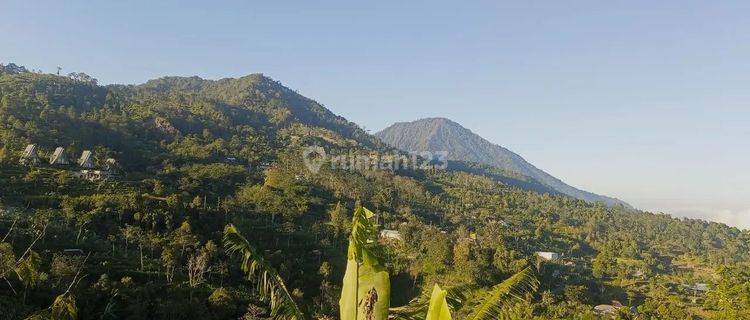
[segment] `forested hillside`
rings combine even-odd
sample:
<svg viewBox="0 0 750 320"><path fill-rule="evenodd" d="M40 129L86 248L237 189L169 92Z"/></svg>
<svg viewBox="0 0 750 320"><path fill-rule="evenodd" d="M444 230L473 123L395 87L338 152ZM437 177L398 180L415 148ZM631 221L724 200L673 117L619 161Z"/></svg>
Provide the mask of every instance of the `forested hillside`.
<svg viewBox="0 0 750 320"><path fill-rule="evenodd" d="M354 124L263 75L213 81L198 78L166 77L135 86L99 86L92 78L79 74L68 76L33 73L17 66L0 67L0 319L51 318L74 311L76 319L269 319L284 313L312 319L339 319L341 292L349 292L344 277L351 257L366 253L390 276L390 297L379 296L392 307L391 318L410 319L405 310L437 284L444 288L455 319L488 319L506 315L520 319L619 318L634 319L750 319L750 232L719 224L590 203L550 191L538 183L488 167L467 164L447 170L425 169L335 169L325 165L316 174L306 169L301 155L307 146L321 146L330 154L394 152ZM482 297L500 292L497 285L523 277L536 278L539 285L527 286L523 293L490 306ZM93 151L95 170L108 169L103 179L84 179L75 161L85 149ZM370 229L391 230L377 241L359 241L370 250L352 250L361 231ZM40 163L23 165L19 162L28 144L36 144ZM49 165L49 157L57 147L63 147L72 164ZM253 276L252 270L265 270L264 277Z"/></svg>
<svg viewBox="0 0 750 320"><path fill-rule="evenodd" d="M630 206L621 200L584 191L571 186L536 167L517 154L501 146L492 143L488 141L457 123L445 118L428 118L409 122L396 123L375 134L381 140L392 147L411 152L434 151L447 151L449 160L474 162L491 166L526 177L556 192L591 202L600 202L609 205L617 205Z"/></svg>

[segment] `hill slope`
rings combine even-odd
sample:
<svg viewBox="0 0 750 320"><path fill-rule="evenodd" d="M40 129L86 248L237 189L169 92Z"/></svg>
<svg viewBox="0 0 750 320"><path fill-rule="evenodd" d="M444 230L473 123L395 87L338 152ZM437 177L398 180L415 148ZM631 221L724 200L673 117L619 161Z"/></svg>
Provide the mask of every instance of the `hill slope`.
<svg viewBox="0 0 750 320"><path fill-rule="evenodd" d="M490 142L457 123L445 118L427 118L410 122L397 123L375 134L379 138L388 145L403 150L412 152L431 151L448 151L448 160L477 162L513 172L529 177L546 186L560 193L591 202L601 202L609 205L622 204L629 207L626 203L614 198L604 196L578 189L569 185L529 163L517 154L503 147Z"/></svg>
<svg viewBox="0 0 750 320"><path fill-rule="evenodd" d="M78 319L179 319L271 319L269 305L251 289L258 286L240 269L241 261L222 250L224 227L231 222L278 272L304 313L331 320L338 317L338 301L347 261L351 213L358 203L374 210L383 229L399 230L404 243L385 241L379 251L391 276L391 306L401 306L438 283L465 285L478 295L537 260L536 251L560 252L561 260L538 263L539 293L521 307L520 319L593 319L592 306L614 300L630 302L644 318L688 319L715 312L718 320L732 307L744 310L745 300L738 294L747 283L750 233L723 225L597 205L551 192L530 192L541 185L521 174L513 183L496 183L508 170L472 163L451 164L453 170L441 170L323 167L315 174L306 169L300 156L309 146L325 146L330 155L368 154L385 149L382 142L316 103L261 75L214 81L197 78L162 78L137 86L104 86L82 79L4 69L0 66L0 239L0 265L9 266L0 284L0 319L24 319L49 307L58 295L68 293L78 307ZM73 160L84 150L93 150L97 168L110 156L120 165L108 180L86 181L76 165L20 165L18 161L27 143L36 143L40 156L47 156L60 145ZM706 299L705 306L691 304L684 284L709 283L719 297L735 295L740 302L719 308L715 300ZM87 256L70 255L69 248L81 249ZM507 185L526 184L523 189ZM456 314L469 314L466 307Z"/></svg>

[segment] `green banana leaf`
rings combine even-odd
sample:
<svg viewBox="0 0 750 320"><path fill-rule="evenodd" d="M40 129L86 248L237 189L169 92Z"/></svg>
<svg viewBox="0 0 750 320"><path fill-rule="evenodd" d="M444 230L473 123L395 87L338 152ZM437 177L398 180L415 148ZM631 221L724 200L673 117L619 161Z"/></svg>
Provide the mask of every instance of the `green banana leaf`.
<svg viewBox="0 0 750 320"><path fill-rule="evenodd" d="M360 206L355 212L352 221L352 231L349 242L347 267L343 281L342 292L340 300L340 319L345 320L387 320L390 301L390 285L389 276L384 267L373 253L371 249L375 242L376 231L371 219L374 215L371 211Z"/></svg>
<svg viewBox="0 0 750 320"><path fill-rule="evenodd" d="M441 289L439 285L435 284L430 301L430 303L427 314L425 320L452 320L449 306L446 300L446 297L448 293L446 290Z"/></svg>
<svg viewBox="0 0 750 320"><path fill-rule="evenodd" d="M270 304L272 318L278 320L303 320L305 318L286 286L283 279L278 273L265 259L255 247L250 244L248 240L241 235L237 228L234 225L230 224L225 227L223 239L226 250L229 255L238 255L242 257L241 268L245 273L247 279L255 282L255 291L262 299Z"/></svg>
<svg viewBox="0 0 750 320"><path fill-rule="evenodd" d="M494 286L480 300L478 304L472 307L472 311L466 319L469 320L484 320L513 319L514 315L514 311L510 308L513 302L520 302L525 301L524 296L528 293L536 292L539 285L539 281L536 276L536 270L532 267L527 267L504 281Z"/></svg>

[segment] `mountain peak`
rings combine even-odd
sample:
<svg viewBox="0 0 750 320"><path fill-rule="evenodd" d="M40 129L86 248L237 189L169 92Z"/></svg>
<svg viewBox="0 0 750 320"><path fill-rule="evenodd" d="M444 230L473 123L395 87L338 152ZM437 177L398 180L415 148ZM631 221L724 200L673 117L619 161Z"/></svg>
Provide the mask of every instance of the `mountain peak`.
<svg viewBox="0 0 750 320"><path fill-rule="evenodd" d="M429 118L424 118L408 122L399 122L395 125L429 125L434 127L443 126L448 126L464 128L461 125L447 118L441 117L427 117Z"/></svg>
<svg viewBox="0 0 750 320"><path fill-rule="evenodd" d="M385 143L393 147L410 152L428 152L448 151L448 161L464 161L478 163L491 166L528 177L557 192L590 202L600 202L610 205L621 204L629 206L620 200L596 194L575 188L536 167L517 154L503 147L488 141L470 130L447 118L436 117L420 119L410 122L399 122L375 134L379 138Z"/></svg>

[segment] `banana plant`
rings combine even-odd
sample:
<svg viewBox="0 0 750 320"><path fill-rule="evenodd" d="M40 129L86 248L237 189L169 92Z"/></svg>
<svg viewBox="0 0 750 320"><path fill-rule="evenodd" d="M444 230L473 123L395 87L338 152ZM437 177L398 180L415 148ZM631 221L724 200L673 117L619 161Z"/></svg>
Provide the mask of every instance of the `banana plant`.
<svg viewBox="0 0 750 320"><path fill-rule="evenodd" d="M262 300L270 304L271 316L274 319L285 320L303 320L304 316L297 304L293 299L282 278L278 273L248 241L238 231L235 226L230 224L225 228L224 233L223 240L226 251L231 255L239 255L242 257L241 268L246 274L247 279L255 283L255 290Z"/></svg>
<svg viewBox="0 0 750 320"><path fill-rule="evenodd" d="M398 307L394 307L389 310L389 319L396 320L421 320L426 319L430 307L433 302L431 292L424 290L421 295L411 301L406 305ZM462 306L466 305L473 287L466 285L452 287L443 291L446 291L445 300L450 310L457 310L462 308Z"/></svg>
<svg viewBox="0 0 750 320"><path fill-rule="evenodd" d="M452 320L450 309L446 299L447 295L447 291L442 289L439 285L435 284L431 295L430 302L425 320Z"/></svg>
<svg viewBox="0 0 750 320"><path fill-rule="evenodd" d="M513 311L508 308L511 303L519 301L524 301L526 294L537 290L539 284L534 267L530 266L519 272L502 282L494 286L480 299L478 304L471 306L472 311L466 319L471 320L505 319L513 317Z"/></svg>
<svg viewBox="0 0 750 320"><path fill-rule="evenodd" d="M477 298L469 298L474 287L465 285L446 289L445 303L451 310L456 311L462 309L471 311L465 320L514 319L514 314L512 308L513 303L525 301L525 296L536 291L539 285L534 268L530 266L493 287L487 292ZM433 308L432 304L437 302L425 293L410 302L406 306L391 308L389 318L393 320L420 320L424 319L433 320L429 315L429 311ZM433 297L435 291L433 288Z"/></svg>
<svg viewBox="0 0 750 320"><path fill-rule="evenodd" d="M478 299L470 298L476 288L466 285L453 287L446 290L435 284L431 294L425 293L405 306L390 309L390 285L389 276L385 268L379 261L374 251L376 247L376 231L373 221L374 213L363 207L358 207L353 214L351 231L347 255L348 259L339 302L340 306L340 320L452 320L451 311L470 310L469 316L465 320L519 319L511 307L514 302L525 301L526 295L536 291L539 285L534 268L530 266L495 286ZM273 319L290 320L303 320L304 316L289 292L279 274L245 238L230 224L224 230L224 244L228 253L242 256L242 268L248 279L256 283L256 292L271 305L271 315Z"/></svg>
<svg viewBox="0 0 750 320"><path fill-rule="evenodd" d="M385 268L378 260L373 251L376 239L376 230L372 221L374 214L369 210L360 206L355 210L352 220L352 230L349 238L348 259L339 303L340 307L340 319L345 320L384 320L388 318L390 299L390 285L389 276Z"/></svg>

